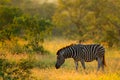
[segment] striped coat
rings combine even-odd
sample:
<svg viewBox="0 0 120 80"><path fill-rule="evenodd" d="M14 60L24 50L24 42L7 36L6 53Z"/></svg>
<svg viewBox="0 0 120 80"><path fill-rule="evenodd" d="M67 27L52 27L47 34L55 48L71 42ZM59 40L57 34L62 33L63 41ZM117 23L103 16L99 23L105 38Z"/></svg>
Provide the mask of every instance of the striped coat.
<svg viewBox="0 0 120 80"><path fill-rule="evenodd" d="M59 51L58 49L57 56L57 61L55 66L57 69L64 63L65 59L69 58L73 58L76 66L76 70L78 70L78 61L80 61L82 65L82 66L85 70L85 62L90 62L94 60L97 60L98 62L98 68L97 69L98 71L101 66L103 70L104 69L105 61L105 48L102 46L98 44L85 45L79 44L73 44L71 45L70 45L60 49Z"/></svg>

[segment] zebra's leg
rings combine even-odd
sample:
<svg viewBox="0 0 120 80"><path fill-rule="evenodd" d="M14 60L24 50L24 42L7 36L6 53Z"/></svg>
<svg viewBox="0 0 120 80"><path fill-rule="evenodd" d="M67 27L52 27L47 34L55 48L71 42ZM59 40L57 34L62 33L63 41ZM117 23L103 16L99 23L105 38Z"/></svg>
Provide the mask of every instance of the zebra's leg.
<svg viewBox="0 0 120 80"><path fill-rule="evenodd" d="M84 70L85 74L88 74L85 69L86 69L85 65L85 61L83 60L81 60L81 63Z"/></svg>
<svg viewBox="0 0 120 80"><path fill-rule="evenodd" d="M81 63L84 70L86 69L85 66L85 61L83 60L81 60Z"/></svg>
<svg viewBox="0 0 120 80"><path fill-rule="evenodd" d="M104 71L104 64L102 62L101 67L102 65L102 71Z"/></svg>
<svg viewBox="0 0 120 80"><path fill-rule="evenodd" d="M78 70L78 61L74 61L75 62L75 66L77 72Z"/></svg>
<svg viewBox="0 0 120 80"><path fill-rule="evenodd" d="M102 69L102 71L104 71L104 67L103 58L101 63Z"/></svg>
<svg viewBox="0 0 120 80"><path fill-rule="evenodd" d="M98 66L97 71L99 71L101 64L102 66L102 62L101 58L96 59L98 60Z"/></svg>

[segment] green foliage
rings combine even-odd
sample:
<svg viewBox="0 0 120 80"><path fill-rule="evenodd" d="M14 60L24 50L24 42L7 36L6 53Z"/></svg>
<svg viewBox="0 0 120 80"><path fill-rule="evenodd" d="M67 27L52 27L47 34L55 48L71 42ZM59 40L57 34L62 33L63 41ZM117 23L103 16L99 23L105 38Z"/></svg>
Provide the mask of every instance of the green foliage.
<svg viewBox="0 0 120 80"><path fill-rule="evenodd" d="M12 46L9 48L11 53L14 54L16 54L25 53L24 46L21 46L20 43L19 45L17 41L13 41L15 42L12 42Z"/></svg>
<svg viewBox="0 0 120 80"><path fill-rule="evenodd" d="M24 80L29 79L27 80L31 79L35 79L31 76L29 75L31 74L29 68L24 69L24 68L18 65L17 63L13 62L9 62L8 60L4 59L0 59L0 78L1 76L3 80ZM22 64L21 62L20 64Z"/></svg>
<svg viewBox="0 0 120 80"><path fill-rule="evenodd" d="M20 28L16 27L17 26L13 24L13 19L16 17L20 16L22 13L21 9L14 7L13 7L4 6L0 7L0 19L1 17L0 22L0 40L11 40L12 36L16 36L20 31Z"/></svg>
<svg viewBox="0 0 120 80"><path fill-rule="evenodd" d="M92 0L73 0L75 1L71 0L68 1L64 0L57 0L59 1L58 3L57 10L54 15L53 17L53 21L57 27L62 27L61 29L57 28L59 32L68 36L68 37L72 37L73 39L86 40L90 40L90 39L96 42L100 42L99 43L103 42L107 42L109 45L107 46L112 47L114 45L120 46L120 36L119 38L120 32L120 13L120 8L119 10L120 1L108 0L98 0L100 1ZM78 38L75 36L77 33Z"/></svg>
<svg viewBox="0 0 120 80"><path fill-rule="evenodd" d="M30 51L31 52L36 52L40 54L44 54L49 53L48 51L44 50L43 46L41 46L36 43L31 42L30 44L25 45L25 49Z"/></svg>
<svg viewBox="0 0 120 80"><path fill-rule="evenodd" d="M50 26L52 25L50 21L42 18L38 18L35 16L21 16L14 19L14 21L15 24L19 25L19 27L21 27L23 31L24 35L23 36L24 39L28 41L28 44L25 46L27 47L31 46L33 51L39 52L43 52L44 50L41 44L39 43L43 42L46 35L48 36L49 29L52 28Z"/></svg>
<svg viewBox="0 0 120 80"><path fill-rule="evenodd" d="M7 0L1 0L0 3L0 41L4 42L6 40L11 40L17 37L21 39L25 39L28 43L29 46L32 47L32 50L38 52L43 52L44 50L42 46L42 42L43 43L45 38L50 37L49 34L53 33L53 36L63 36L71 39L82 40L92 40L95 42L101 43L104 42L108 43L108 46L111 47L115 45L119 46L120 44L120 14L120 5L120 1L108 0L98 0L100 1L92 0L68 0L70 1L64 0L58 0L58 1L57 5L53 3L47 3L47 2L39 4L38 0L34 1L34 0Z"/></svg>
<svg viewBox="0 0 120 80"><path fill-rule="evenodd" d="M1 18L0 22L1 22L0 26L3 26L7 24L11 24L12 23L14 18L20 16L22 13L21 9L14 7L10 7L2 6L4 7L0 7L0 15L1 13L0 18Z"/></svg>
<svg viewBox="0 0 120 80"><path fill-rule="evenodd" d="M39 13L38 11L39 14L37 15L39 15L43 18L48 19L52 19L52 17L54 14L56 9L56 5L53 3L45 3L41 4L39 8ZM37 8L36 7L36 9L37 9Z"/></svg>
<svg viewBox="0 0 120 80"><path fill-rule="evenodd" d="M33 58L30 58L26 59L21 59L19 65L20 68L25 70L28 69L33 69L31 68L35 67L35 63L36 59L35 58L31 59Z"/></svg>
<svg viewBox="0 0 120 80"><path fill-rule="evenodd" d="M27 50L26 46L29 47L27 46L29 45L32 49L33 52L39 52L43 53L45 51L43 47L42 46L42 42L43 42L45 37L52 31L50 30L52 25L50 20L52 16L51 15L53 15L53 11L55 10L55 5L50 6L50 4L48 3L43 3L46 5L41 4L37 4L39 3L33 1L33 0L26 1L22 0L6 0L4 1L0 1L0 33L0 41L5 42L5 40L9 40L12 44L12 40L14 40L14 38L24 39L29 42L27 43L29 44L24 46L20 46L16 41L11 48L12 53L24 53L24 50L28 51L30 51L31 49L29 49ZM46 15L44 10L45 9L50 12L50 15L46 13ZM40 13L39 12L43 13L40 15L36 13ZM40 8L38 7L39 5L41 6ZM31 6L35 6L36 7L31 7ZM42 15L45 15L43 16L45 17L41 16ZM37 10L34 10L35 9Z"/></svg>

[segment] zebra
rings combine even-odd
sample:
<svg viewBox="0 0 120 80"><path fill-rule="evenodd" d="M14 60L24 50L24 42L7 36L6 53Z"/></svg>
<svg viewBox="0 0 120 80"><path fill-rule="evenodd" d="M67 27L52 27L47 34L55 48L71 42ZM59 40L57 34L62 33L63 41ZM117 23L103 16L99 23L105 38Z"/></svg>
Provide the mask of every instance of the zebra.
<svg viewBox="0 0 120 80"><path fill-rule="evenodd" d="M57 60L55 65L56 69L59 69L61 65L65 62L65 59L69 58L73 58L75 63L75 68L77 72L78 70L78 62L80 61L84 70L86 69L85 64L85 62L90 62L94 60L98 61L98 65L97 70L98 72L101 66L103 71L104 71L104 66L106 66L105 59L105 48L99 44L91 44L87 45L79 44L73 44L62 48L57 51Z"/></svg>

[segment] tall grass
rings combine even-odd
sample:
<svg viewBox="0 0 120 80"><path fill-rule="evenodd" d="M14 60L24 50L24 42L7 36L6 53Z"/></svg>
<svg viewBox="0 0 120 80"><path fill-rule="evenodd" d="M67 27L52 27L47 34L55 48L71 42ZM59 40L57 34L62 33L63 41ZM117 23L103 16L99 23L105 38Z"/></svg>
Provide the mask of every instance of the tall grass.
<svg viewBox="0 0 120 80"><path fill-rule="evenodd" d="M20 63L23 68L26 67L28 68L29 66L31 69L31 76L33 76L38 80L120 80L120 50L118 49L106 49L105 59L106 61L107 67L105 67L105 71L103 73L101 69L100 71L96 73L97 66L97 62L95 61L88 63L90 62L86 62L86 69L87 75L84 71L80 63L79 64L79 68L78 72L75 71L75 67L73 59L66 59L65 63L64 63L59 70L55 69L56 55L57 50L58 50L63 47L67 45L69 45L73 43L77 43L76 41L61 39L54 39L50 41L49 40L45 40L44 44L43 42L43 46L46 50L50 51L51 54L47 55L33 54L11 54L8 52L6 52L5 58L10 62L16 62L17 64ZM2 49L0 49L1 52L0 53L4 53L6 51L2 51ZM89 42L87 43L91 43L93 42Z"/></svg>
<svg viewBox="0 0 120 80"><path fill-rule="evenodd" d="M54 64L53 64L48 68L43 68L45 69L40 68L36 68L32 69L32 72L35 77L39 80L120 80L120 50L118 49L106 49L106 53L105 56L107 67L105 67L105 70L104 73L101 69L100 71L96 73L97 66L97 62L95 61L88 63L90 62L86 62L86 69L87 75L84 71L80 63L79 64L79 71L77 72L76 73L75 68L74 61L71 59L67 59L60 69L56 70L54 66ZM44 43L44 47L52 53L53 53L52 56L45 56L42 58L38 60L43 61L44 65L46 63L48 65L52 63L55 63L56 59L56 54L54 54L58 51L57 50L63 47L72 43L76 43L76 41L62 40L57 39L52 41L47 41Z"/></svg>
<svg viewBox="0 0 120 80"><path fill-rule="evenodd" d="M107 54L106 57L106 59L107 67L105 67L105 71L104 72L101 70L98 72L96 72L97 67L97 63L98 62L94 61L90 63L86 63L86 68L87 68L86 70L87 74L86 74L81 66L80 62L79 65L79 71L77 72L75 71L74 62L72 59L69 59L65 61L64 65L61 65L63 66L59 69L58 70L56 69L55 68L53 64L50 67L46 68L36 68L32 69L32 74L33 72L32 76L33 75L39 80L120 80L120 59L119 50L118 53L112 54L110 53L110 55L116 56L116 55L118 56L119 54L119 57L109 57L107 56L109 53L110 52L105 53ZM48 58L47 60L45 59L44 58L44 63L47 63L48 66L50 64L48 63L47 62ZM54 59L50 59L53 57L49 58L51 62L54 62Z"/></svg>
<svg viewBox="0 0 120 80"><path fill-rule="evenodd" d="M62 68L62 69L57 70L53 68L49 69L39 69L35 68L34 70L33 68L33 75L35 75L36 76L38 80L120 80L120 76L119 78L120 74L118 73L109 73L111 72L107 73L99 73L101 72L97 73L93 71L89 72L91 73L85 74L84 72L78 71L80 72L75 72L75 70L70 70Z"/></svg>

